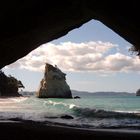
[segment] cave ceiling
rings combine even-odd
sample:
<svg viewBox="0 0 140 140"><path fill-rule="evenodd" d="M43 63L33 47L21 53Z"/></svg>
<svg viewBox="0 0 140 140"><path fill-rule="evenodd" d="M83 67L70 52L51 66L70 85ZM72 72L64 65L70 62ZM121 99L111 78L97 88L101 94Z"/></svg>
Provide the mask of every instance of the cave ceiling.
<svg viewBox="0 0 140 140"><path fill-rule="evenodd" d="M79 0L71 1L73 0L63 1L53 1L55 0L50 1L40 0L32 1L34 0L24 1L6 0L0 4L0 68L1 68L17 60L26 55L33 50L42 44L53 40L65 35L70 31L74 29L79 27L92 19L95 19L100 21L133 45L140 51L140 41L139 37L140 31L139 24L140 26L139 16L140 10L139 6L138 1L132 0L134 1L127 1L122 3L120 0L116 1L112 1L90 0Z"/></svg>

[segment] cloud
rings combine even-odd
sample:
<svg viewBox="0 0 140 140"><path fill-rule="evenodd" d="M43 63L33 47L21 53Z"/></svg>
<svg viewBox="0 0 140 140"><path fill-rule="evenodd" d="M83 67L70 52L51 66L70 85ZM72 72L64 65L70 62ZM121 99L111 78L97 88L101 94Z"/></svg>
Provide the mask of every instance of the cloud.
<svg viewBox="0 0 140 140"><path fill-rule="evenodd" d="M45 63L47 62L54 65L55 64L63 70L68 71L83 71L100 72L104 73L117 72L129 72L133 71L138 72L140 71L140 63L139 58L135 56L131 57L117 52L113 54L111 54L111 49L116 49L117 51L118 46L117 44L113 44L109 42L105 42L99 41L95 42L91 41L90 42L78 43L69 42L65 42L58 44L48 43L41 46L27 55L27 56L8 66L6 67L9 68L16 68L27 69L33 71L43 71Z"/></svg>

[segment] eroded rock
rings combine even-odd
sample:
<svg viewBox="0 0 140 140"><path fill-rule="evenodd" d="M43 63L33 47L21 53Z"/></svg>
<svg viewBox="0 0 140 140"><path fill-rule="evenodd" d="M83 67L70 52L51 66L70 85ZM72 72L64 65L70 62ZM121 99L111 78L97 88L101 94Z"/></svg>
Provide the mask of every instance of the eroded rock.
<svg viewBox="0 0 140 140"><path fill-rule="evenodd" d="M18 97L16 96L21 96L18 92L18 88L24 88L24 87L21 81L18 80L14 77L10 75L11 76L7 76L3 73L5 72L0 71L0 97L16 97L14 96Z"/></svg>
<svg viewBox="0 0 140 140"><path fill-rule="evenodd" d="M136 92L136 96L140 96L140 90L139 88Z"/></svg>
<svg viewBox="0 0 140 140"><path fill-rule="evenodd" d="M55 67L47 63L46 63L44 75L44 78L41 80L40 85L39 91L37 93L37 97L42 98L72 98L72 96L71 91L69 86L66 82L66 74L64 73L56 66Z"/></svg>

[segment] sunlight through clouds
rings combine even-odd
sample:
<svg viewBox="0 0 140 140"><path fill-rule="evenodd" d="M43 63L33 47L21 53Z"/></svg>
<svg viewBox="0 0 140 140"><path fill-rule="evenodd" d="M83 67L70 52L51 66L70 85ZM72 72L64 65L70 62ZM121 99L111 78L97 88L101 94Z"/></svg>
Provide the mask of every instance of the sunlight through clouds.
<svg viewBox="0 0 140 140"><path fill-rule="evenodd" d="M126 72L135 71L139 72L140 70L140 63L139 58L135 56L130 56L132 57L117 52L118 48L119 48L117 44L113 44L109 42L105 42L99 41L95 42L91 41L89 42L77 43L69 42L65 42L58 44L48 43L41 46L27 55L27 56L8 66L6 67L9 68L16 68L27 69L31 71L43 71L45 63L47 62L51 64L56 65L55 64L63 70L68 71L82 71L101 72L105 73L120 72ZM108 52L113 49L116 49L116 52L112 54L110 52L108 55Z"/></svg>

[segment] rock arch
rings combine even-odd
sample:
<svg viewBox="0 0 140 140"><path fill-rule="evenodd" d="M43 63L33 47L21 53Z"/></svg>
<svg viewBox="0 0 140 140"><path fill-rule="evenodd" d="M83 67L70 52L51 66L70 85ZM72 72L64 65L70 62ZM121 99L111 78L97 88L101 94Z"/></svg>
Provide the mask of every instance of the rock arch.
<svg viewBox="0 0 140 140"><path fill-rule="evenodd" d="M24 56L37 47L42 44L48 42L52 40L60 37L66 34L71 30L80 26L88 21L92 19L97 19L120 35L135 46L139 52L140 41L139 38L140 31L139 24L140 26L139 15L139 5L137 1L127 1L127 3L122 3L122 1L115 1L117 2L112 1L90 0L65 1L46 1L42 0L22 2L8 0L4 2L1 2L0 7L0 69L6 65L11 63Z"/></svg>

